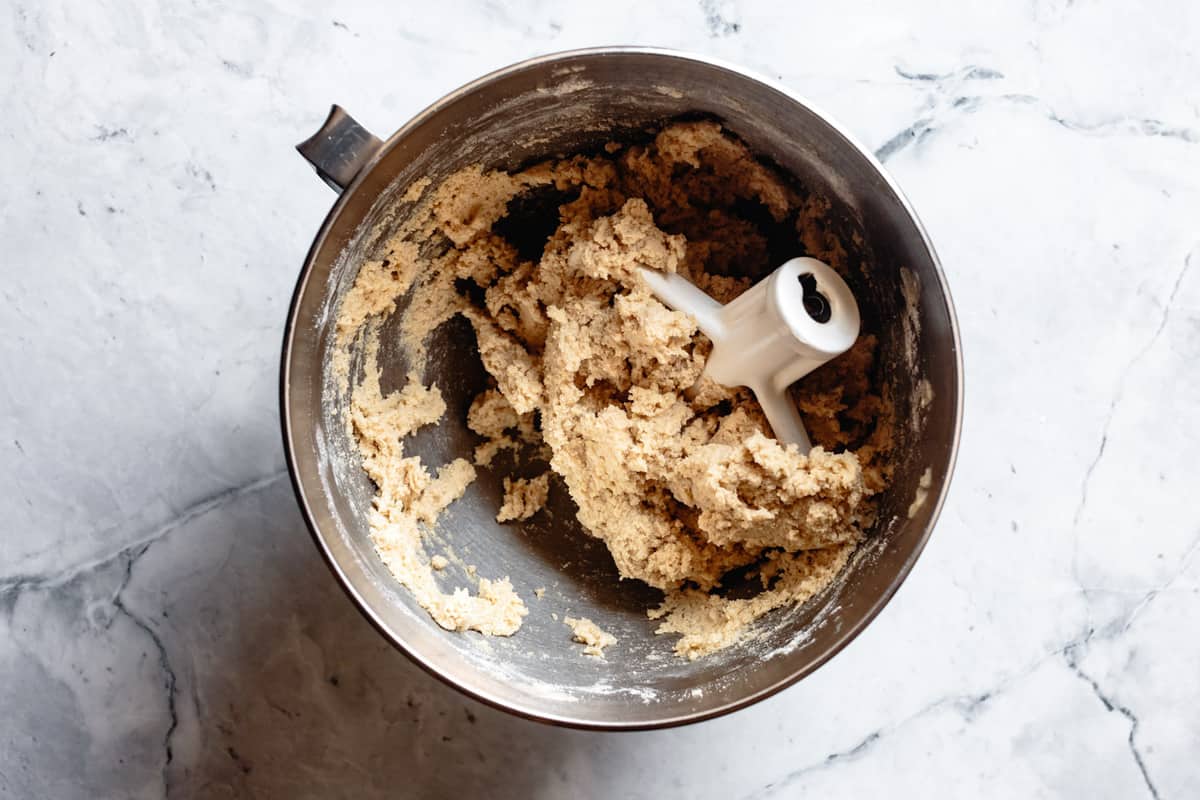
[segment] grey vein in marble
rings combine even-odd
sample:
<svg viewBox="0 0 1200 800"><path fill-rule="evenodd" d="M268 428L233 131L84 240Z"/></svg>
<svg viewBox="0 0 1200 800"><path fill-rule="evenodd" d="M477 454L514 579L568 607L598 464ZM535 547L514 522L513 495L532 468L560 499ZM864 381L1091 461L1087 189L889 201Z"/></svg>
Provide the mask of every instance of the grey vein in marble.
<svg viewBox="0 0 1200 800"><path fill-rule="evenodd" d="M1155 329L1144 345L1128 362L1121 372L1105 419L1096 453L1086 470L1082 482L1079 501L1072 524L1076 527L1087 503L1088 487L1092 475L1104 454L1108 438L1108 431L1117 408L1124 395L1126 382L1131 371L1147 354L1160 338L1169 320L1171 311L1182 283L1190 268L1193 253L1189 252L1185 259L1166 300L1162 305L1161 316Z"/></svg>

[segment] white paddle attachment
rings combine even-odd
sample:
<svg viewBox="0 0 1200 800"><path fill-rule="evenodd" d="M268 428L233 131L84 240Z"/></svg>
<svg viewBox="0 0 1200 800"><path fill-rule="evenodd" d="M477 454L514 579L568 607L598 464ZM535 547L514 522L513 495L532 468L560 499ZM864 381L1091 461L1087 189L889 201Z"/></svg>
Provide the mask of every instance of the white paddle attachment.
<svg viewBox="0 0 1200 800"><path fill-rule="evenodd" d="M849 349L857 339L861 322L857 304L846 282L829 266L813 258L802 257L791 259L725 306L719 303L682 276L642 269L641 274L656 297L668 307L694 317L700 329L714 344L703 374L725 386L747 386L754 392L779 442L798 445L805 454L812 448L798 411L787 390L791 384Z"/></svg>

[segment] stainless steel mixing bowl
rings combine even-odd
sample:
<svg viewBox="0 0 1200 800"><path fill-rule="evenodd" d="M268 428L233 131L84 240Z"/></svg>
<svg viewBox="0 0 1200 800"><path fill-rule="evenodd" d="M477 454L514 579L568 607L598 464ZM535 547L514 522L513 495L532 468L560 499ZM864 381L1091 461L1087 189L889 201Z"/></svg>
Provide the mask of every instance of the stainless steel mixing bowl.
<svg viewBox="0 0 1200 800"><path fill-rule="evenodd" d="M287 459L299 502L320 551L349 595L381 633L429 672L483 702L531 718L578 727L632 729L675 725L720 715L769 696L811 672L838 652L874 618L909 573L938 516L952 471L961 422L961 361L957 328L946 282L928 238L906 200L870 152L789 90L726 63L681 53L644 48L605 48L538 57L490 74L442 98L382 143L336 107L318 134L298 147L340 195L316 237L295 290L284 341L281 382L282 423ZM661 595L636 581L620 582L605 547L581 530L565 491L557 491L549 509L522 526L498 525L499 478L484 471L470 491L443 516L438 537L487 577L508 576L532 610L518 634L508 639L442 631L389 574L372 549L365 520L374 489L361 470L341 412L345 403L329 373L335 311L361 260L386 236L398 197L418 177L442 178L471 163L510 170L550 156L586 151L675 117L696 114L718 117L754 150L833 203L835 226L854 267L849 278L867 320L880 331L884 365L898 410L898 461L893 485L882 498L880 520L838 583L802 607L778 610L762 619L747 642L691 663L672 654L672 636L657 636L645 612ZM434 466L470 452L477 439L465 426L465 409L485 380L468 326L451 323L436 332L431 345L432 376L448 400L445 422L414 437L411 450ZM602 659L583 657L560 618L568 614L589 617L620 640ZM402 383L404 355L384 345L384 388ZM448 580L466 584L467 576L451 568Z"/></svg>

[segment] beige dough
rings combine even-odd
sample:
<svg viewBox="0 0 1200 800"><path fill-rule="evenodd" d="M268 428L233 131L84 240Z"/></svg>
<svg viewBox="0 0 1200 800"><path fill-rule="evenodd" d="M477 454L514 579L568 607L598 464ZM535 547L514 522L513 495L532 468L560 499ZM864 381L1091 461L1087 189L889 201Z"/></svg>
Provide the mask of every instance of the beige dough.
<svg viewBox="0 0 1200 800"><path fill-rule="evenodd" d="M442 509L461 496L475 476L475 468L461 458L439 468L436 477L429 474L418 458L404 456L402 439L422 426L438 422L445 411L445 404L437 387L425 387L411 374L403 390L384 396L380 388L378 370L368 369L361 384L354 390L350 418L362 458L363 468L378 487L370 517L371 537L382 560L440 626L452 630L474 630L493 635L512 635L528 611L507 578L494 581L480 578L478 592L474 597L461 587L447 594L438 587L433 571L445 569L447 560L439 555L426 561L419 524L432 524ZM367 363L376 364L378 341L372 336L367 342Z"/></svg>
<svg viewBox="0 0 1200 800"><path fill-rule="evenodd" d="M544 506L548 498L549 482L549 473L545 473L532 479L518 479L504 478L504 497L502 505L496 516L498 522L529 519Z"/></svg>
<svg viewBox="0 0 1200 800"><path fill-rule="evenodd" d="M891 403L873 380L876 339L867 331L851 351L802 381L794 394L816 448L807 456L776 441L751 393L699 380L709 345L691 318L659 304L639 277L637 267L681 273L725 303L752 282L732 274L764 275L774 267L764 226L794 230L795 255L810 253L845 271L846 252L823 218L830 208L817 197L802 197L713 122L672 124L646 145L607 147L605 155L548 162L514 174L467 169L430 188L379 259L365 263L339 314L338 338L345 346L393 308L399 294L413 293L400 327L415 370L402 391L382 396L373 352L368 353L365 378L353 393L351 418L366 470L379 488L372 524L376 545L395 574L443 626L506 634L516 630L526 609L507 581L479 580L479 595L441 594L422 555L420 531L504 450L546 456L577 506L582 526L605 542L622 576L646 582L666 593L664 603L647 611L663 634L679 634L675 651L691 659L737 642L752 622L773 609L802 602L833 581L875 516L872 499L890 480ZM420 385L425 334L456 313L469 319L494 386L474 399L466 423L483 438L470 462L458 459L431 476L416 458L404 457L400 440L419 426L435 422L445 410L436 388ZM527 260L493 229L515 198L539 187L564 193L557 225L539 259ZM549 474L531 480L506 479L500 521L527 519L546 503ZM739 567L755 569L762 591L742 600L722 597L722 578ZM436 236L451 244L444 254L423 260L415 243ZM474 292L460 293L455 282L474 284Z"/></svg>
<svg viewBox="0 0 1200 800"><path fill-rule="evenodd" d="M604 648L617 642L616 637L598 627L594 622L587 618L580 618L564 617L564 623L571 628L573 634L572 639L576 642L584 645L583 654L602 658Z"/></svg>

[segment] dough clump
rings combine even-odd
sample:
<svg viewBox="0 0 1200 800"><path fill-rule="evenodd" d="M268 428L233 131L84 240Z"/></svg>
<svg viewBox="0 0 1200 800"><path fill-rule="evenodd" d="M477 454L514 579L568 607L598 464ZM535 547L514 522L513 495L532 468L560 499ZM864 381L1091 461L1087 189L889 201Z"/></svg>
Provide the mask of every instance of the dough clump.
<svg viewBox="0 0 1200 800"><path fill-rule="evenodd" d="M519 479L504 478L504 497L502 505L496 516L498 522L529 519L543 507L548 499L549 483L549 473L545 473L532 479Z"/></svg>
<svg viewBox="0 0 1200 800"><path fill-rule="evenodd" d="M571 628L573 641L584 645L583 654L602 658L604 648L617 642L616 637L600 628L591 620L587 618L580 618L564 617L564 623Z"/></svg>
<svg viewBox="0 0 1200 800"><path fill-rule="evenodd" d="M507 580L480 580L478 596L440 593L422 555L420 525L428 526L500 452L529 449L546 457L577 508L581 525L606 544L622 576L664 591L665 600L648 611L661 633L679 635L675 651L691 659L737 642L754 620L777 608L802 602L834 581L876 513L871 498L888 485L892 422L891 405L876 379L876 338L866 331L849 352L802 381L794 393L815 447L808 455L779 444L748 389L720 386L700 377L710 345L691 318L659 303L639 276L639 268L680 273L724 303L791 256L813 255L846 272L846 253L821 216L830 210L819 198L803 196L714 122L675 123L640 145L610 145L604 155L559 159L517 173L490 172L473 167L427 189L381 259L366 263L342 305L337 334L346 343L369 321L392 313L399 295L412 295L399 327L413 368L407 383L397 392L380 392L375 352L369 349L362 382L354 389L350 416L367 473L378 488L371 528L383 559L443 627L512 633L527 611ZM430 475L415 457L405 457L400 440L445 412L437 387L424 387L420 376L427 333L458 313L470 322L493 385L474 399L466 419L469 427L483 438L468 461L459 458ZM531 480L505 478L505 498L497 520L527 520L548 501L549 473ZM536 227L521 210L539 204L551 211L543 242L523 233ZM760 590L729 597L729 573L752 574ZM423 258L414 241L445 241L444 253ZM598 653L606 644L579 638L588 620L567 620L577 637Z"/></svg>

